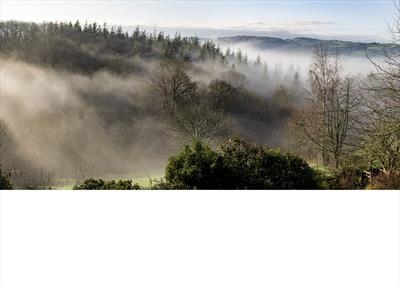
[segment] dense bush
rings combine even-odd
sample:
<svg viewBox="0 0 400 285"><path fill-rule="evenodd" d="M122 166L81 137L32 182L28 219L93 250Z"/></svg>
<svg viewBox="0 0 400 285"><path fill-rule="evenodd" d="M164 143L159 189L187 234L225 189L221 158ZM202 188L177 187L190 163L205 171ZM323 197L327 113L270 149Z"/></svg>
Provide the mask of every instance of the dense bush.
<svg viewBox="0 0 400 285"><path fill-rule="evenodd" d="M252 144L238 138L227 140L221 147L221 156L223 160L224 168L229 172L227 182L230 188L267 189L312 189L317 188L314 172L305 161L291 153L287 153L274 149L270 149L260 145Z"/></svg>
<svg viewBox="0 0 400 285"><path fill-rule="evenodd" d="M317 184L314 176L314 172L305 161L292 154L266 148L262 146L248 143L240 139L236 138L228 141L221 145L219 152L215 152L208 146L200 142L195 142L191 147L186 146L182 152L170 159L166 169L166 181L175 188L192 189L196 188L199 189L310 189L317 188Z"/></svg>
<svg viewBox="0 0 400 285"><path fill-rule="evenodd" d="M95 180L97 179L92 178L85 180L82 184L78 184L73 187L74 190L137 190L141 187L137 184L132 182L132 180L122 180L114 181L116 180L105 181L101 179Z"/></svg>
<svg viewBox="0 0 400 285"><path fill-rule="evenodd" d="M213 151L210 147L204 144L199 141L195 141L191 146L187 146L178 154L170 158L167 166L165 170L165 178L167 182L172 188L185 189L214 189L223 187L221 183L223 172L221 159L217 153Z"/></svg>
<svg viewBox="0 0 400 285"><path fill-rule="evenodd" d="M3 173L1 167L0 169L0 189L4 190L5 189L12 189L12 185L11 183L8 175Z"/></svg>
<svg viewBox="0 0 400 285"><path fill-rule="evenodd" d="M264 188L271 188L272 185L266 176L265 170L262 165L263 149L261 146L256 146L236 138L227 141L220 146L220 151L224 166L227 172L225 183L230 186L228 188L236 189L237 188L251 188L255 189Z"/></svg>

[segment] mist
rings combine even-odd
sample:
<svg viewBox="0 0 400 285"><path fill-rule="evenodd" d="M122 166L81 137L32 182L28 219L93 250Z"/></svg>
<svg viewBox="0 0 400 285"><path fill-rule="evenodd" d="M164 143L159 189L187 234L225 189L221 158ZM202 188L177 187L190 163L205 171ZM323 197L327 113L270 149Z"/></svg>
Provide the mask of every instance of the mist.
<svg viewBox="0 0 400 285"><path fill-rule="evenodd" d="M148 79L151 75L150 63L145 63L149 71L140 75L135 74L123 76L103 71L90 75L83 75L30 64L21 61L2 59L0 91L2 95L2 120L8 134L13 141L12 153L21 157L41 169L50 169L62 177L75 177L77 171L85 171L87 175L148 175L162 172L168 157L182 146L166 129L162 116L157 114L160 104L159 99L151 93ZM197 68L188 72L198 84L205 85L217 77L211 75L223 72L223 68L220 64L203 63ZM12 169L15 158L3 158L5 167Z"/></svg>
<svg viewBox="0 0 400 285"><path fill-rule="evenodd" d="M225 53L228 48L232 51L236 52L240 51L248 56L249 60L255 61L259 55L262 63L266 63L268 68L272 71L276 69L283 74L290 72L297 71L304 78L308 77L309 68L312 62L313 57L312 53L290 51L286 52L270 49L264 49L258 48L251 44L247 43L229 44L217 42ZM339 54L342 64L344 74L345 73L351 74L353 76L365 76L376 70L375 67L365 55L354 56L342 55Z"/></svg>
<svg viewBox="0 0 400 285"><path fill-rule="evenodd" d="M135 59L135 63L140 65L142 72L124 75L101 71L88 75L80 74L27 63L23 61L2 58L1 79L0 91L2 95L2 123L10 140L2 157L4 166L8 169L21 168L21 164L45 171L52 171L60 178L76 178L81 175L88 176L118 177L125 176L148 176L162 173L168 158L182 147L183 141L170 133L160 112L160 99L152 93L149 80L158 62ZM262 119L264 123L256 118L258 111L268 118L276 116L273 109L268 112L253 110L255 115L247 114L238 115L233 118L232 133L243 134L254 140L279 146L282 136L280 132L279 121ZM218 61L197 62L186 71L194 82L201 86L205 86L215 79L227 80L234 85L239 83L227 77L231 68ZM261 71L258 67L238 65L237 71L246 74L243 86L266 98L273 96L274 86L268 83L282 80L271 76L269 81L263 80Z"/></svg>
<svg viewBox="0 0 400 285"><path fill-rule="evenodd" d="M72 177L78 168L84 167L91 175L132 173L158 170L163 168L167 157L171 151L169 142L162 129L162 125L152 111L156 100L148 95L148 86L143 77L133 76L121 77L105 72L100 72L90 76L79 75L36 66L21 62L2 59L0 91L2 95L2 118L10 135L16 143L15 147L19 154L39 167L52 170L64 177Z"/></svg>

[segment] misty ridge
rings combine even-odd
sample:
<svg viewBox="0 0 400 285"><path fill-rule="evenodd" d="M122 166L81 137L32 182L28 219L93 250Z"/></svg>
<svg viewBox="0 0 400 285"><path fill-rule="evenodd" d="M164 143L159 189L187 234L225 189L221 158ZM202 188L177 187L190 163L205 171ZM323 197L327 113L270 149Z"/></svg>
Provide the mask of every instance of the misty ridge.
<svg viewBox="0 0 400 285"><path fill-rule="evenodd" d="M307 78L315 47L320 45L325 46L330 54L339 54L343 65L343 71L355 75L366 76L375 71L375 67L368 58L369 56L380 63L382 50L389 51L393 54L400 51L394 44L368 43L329 40L324 40L302 37L291 39L283 39L270 37L244 36L229 37L218 38L214 41L225 51L228 50L235 53L240 51L246 53L250 60L255 61L259 58L264 63L271 68L279 67L282 71L295 70L301 74L303 78Z"/></svg>
<svg viewBox="0 0 400 285"><path fill-rule="evenodd" d="M301 52L311 54L313 51L316 45L323 45L327 47L329 53L334 53L338 52L342 55L360 56L364 58L366 53L370 53L372 55L378 56L382 48L394 51L399 48L394 44L389 43L367 42L361 42L338 40L330 40L305 37L297 37L286 39L278 38L274 37L252 36L238 35L240 36L222 37L217 38L217 42L229 44L235 44L246 43L260 49L279 50L289 52Z"/></svg>
<svg viewBox="0 0 400 285"><path fill-rule="evenodd" d="M160 32L148 33L138 28L131 33L123 31L121 27L102 25L95 23L33 23L9 21L0 23L1 95L1 167L10 174L13 185L20 188L41 188L59 184L64 178L79 182L91 177L123 177L148 176L161 173L171 156L176 153L187 143L200 140L216 146L230 137L239 136L251 142L292 151L312 162L320 161L318 151L291 129L298 113L305 105L313 87L310 78L310 69L314 57L312 53L290 52L266 49L246 41L226 39L214 41L176 35L171 37ZM361 85L374 70L374 65L366 58L344 55L341 59L344 73L351 77L352 87Z"/></svg>

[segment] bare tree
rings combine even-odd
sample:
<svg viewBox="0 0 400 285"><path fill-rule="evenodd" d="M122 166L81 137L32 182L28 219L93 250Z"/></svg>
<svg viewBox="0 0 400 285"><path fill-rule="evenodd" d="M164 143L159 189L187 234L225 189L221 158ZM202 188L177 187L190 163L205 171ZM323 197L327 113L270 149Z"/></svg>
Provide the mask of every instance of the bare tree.
<svg viewBox="0 0 400 285"><path fill-rule="evenodd" d="M311 82L311 93L305 106L300 116L298 123L302 128L308 139L312 141L320 151L323 165L332 165L336 168L340 167L342 157L354 143L351 138L355 133L355 111L360 103L359 97L355 89L355 79L349 77L341 78L341 66L340 59L336 53L333 57L329 56L327 48L320 46L315 49L314 60L310 70Z"/></svg>
<svg viewBox="0 0 400 285"><path fill-rule="evenodd" d="M162 98L162 105L164 110L169 114L173 114L175 110L177 102L191 96L196 88L196 84L191 81L190 78L183 70L179 65L172 63L165 62L165 63L160 64L153 74L151 81L151 87L153 91Z"/></svg>
<svg viewBox="0 0 400 285"><path fill-rule="evenodd" d="M76 183L83 183L83 181L89 178L92 174L88 165L79 160L75 163L74 168L74 177L76 181Z"/></svg>
<svg viewBox="0 0 400 285"><path fill-rule="evenodd" d="M175 133L186 140L190 141L194 139L215 139L226 135L230 126L230 121L229 116L219 109L213 107L214 102L210 99L210 95L206 89L200 87L192 96L190 102L180 107L180 109L171 116L169 120L169 128Z"/></svg>
<svg viewBox="0 0 400 285"><path fill-rule="evenodd" d="M375 67L376 71L369 76L367 83L367 91L364 100L366 108L364 116L365 117L364 132L365 150L374 150L369 152L372 160L376 160L383 168L385 172L390 172L391 169L396 169L400 168L400 51L400 0L394 3L396 14L393 25L389 26L389 31L392 37L392 44L376 52L376 56L371 56L368 51L366 53L368 58Z"/></svg>
<svg viewBox="0 0 400 285"><path fill-rule="evenodd" d="M229 123L228 117L222 110L228 101L232 93L234 88L223 81L217 80L213 81L208 88L199 88L196 83L192 82L189 76L183 71L182 67L174 63L166 62L159 66L153 75L151 83L152 90L162 98L162 106L167 115L165 121L169 130L186 140L201 139L214 139L224 134L228 127Z"/></svg>
<svg viewBox="0 0 400 285"><path fill-rule="evenodd" d="M241 89L245 88L247 84L248 83L246 78L245 75L242 74L236 71L234 65L233 65L231 70L224 72L221 75L222 80L233 86L234 88Z"/></svg>
<svg viewBox="0 0 400 285"><path fill-rule="evenodd" d="M216 79L216 80L211 81L208 87L210 92L210 99L212 102L212 107L216 110L223 110L224 106L225 108L229 107L232 100L232 95L234 94L235 90L232 86L226 82L225 81Z"/></svg>

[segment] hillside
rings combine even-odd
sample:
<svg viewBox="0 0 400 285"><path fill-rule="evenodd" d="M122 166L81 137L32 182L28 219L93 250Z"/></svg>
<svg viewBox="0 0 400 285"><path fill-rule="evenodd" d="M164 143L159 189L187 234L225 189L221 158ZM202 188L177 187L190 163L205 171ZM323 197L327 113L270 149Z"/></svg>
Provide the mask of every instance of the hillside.
<svg viewBox="0 0 400 285"><path fill-rule="evenodd" d="M182 62L193 62L222 57L222 53L212 41L201 41L196 37L183 37L176 35L173 39L161 32L157 33L148 33L137 28L131 33L123 31L121 26L110 26L91 23L82 25L78 22L58 23L49 22L40 24L14 21L0 21L0 56L15 58L32 63L88 74L102 70L110 71L116 73L144 73L144 68L131 60L137 56L146 61L155 60L174 60Z"/></svg>
<svg viewBox="0 0 400 285"><path fill-rule="evenodd" d="M284 39L272 37L246 36L242 34L238 36L230 37L222 37L217 39L218 43L226 45L245 44L250 44L255 47L260 49L277 50L288 52L300 52L311 53L315 47L321 44L328 47L331 52L338 52L343 55L360 55L364 56L366 48L371 54L374 54L383 48L390 49L397 48L390 44L386 44L374 42L369 43L334 40L326 40L304 37L299 37L291 39Z"/></svg>

